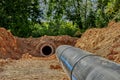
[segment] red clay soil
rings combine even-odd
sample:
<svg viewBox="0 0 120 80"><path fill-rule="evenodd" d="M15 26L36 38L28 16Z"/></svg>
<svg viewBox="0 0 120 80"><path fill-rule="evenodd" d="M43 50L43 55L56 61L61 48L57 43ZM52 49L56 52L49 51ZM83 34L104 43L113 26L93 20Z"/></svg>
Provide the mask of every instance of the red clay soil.
<svg viewBox="0 0 120 80"><path fill-rule="evenodd" d="M28 53L33 56L40 57L42 57L40 56L44 57L42 56L40 51L42 46L46 45L50 45L53 46L54 53L53 51L54 54L56 49L59 45L66 45L64 44L69 45L70 45L74 46L77 40L77 38L70 37L70 36L65 35L63 36L43 36L39 38L31 38L33 37L27 38L20 38L16 37L17 42L17 46L18 45L20 50L21 50L23 54L26 53Z"/></svg>
<svg viewBox="0 0 120 80"><path fill-rule="evenodd" d="M69 45L75 45L77 38L73 38L69 36L65 35L67 36L45 36L38 38L31 38L33 37L27 38L20 38L13 36L10 32L3 28L0 28L0 58L7 59L5 58L19 59L21 58L23 54L29 54L33 56L40 57L42 56L40 50L40 48L44 45L51 45L53 48L53 53L55 53L55 49L60 45L66 44Z"/></svg>
<svg viewBox="0 0 120 80"><path fill-rule="evenodd" d="M8 31L6 29L2 28L0 28L0 58L6 58L10 57L16 59L20 58L20 51L18 50L18 46L17 46L15 37Z"/></svg>
<svg viewBox="0 0 120 80"><path fill-rule="evenodd" d="M82 49L93 53L104 57L110 60L114 61L118 63L120 63L120 22L117 22L117 23L113 21L109 23L108 26L108 27L100 29L101 28L96 28L90 29L85 32L80 39L79 38L75 46Z"/></svg>

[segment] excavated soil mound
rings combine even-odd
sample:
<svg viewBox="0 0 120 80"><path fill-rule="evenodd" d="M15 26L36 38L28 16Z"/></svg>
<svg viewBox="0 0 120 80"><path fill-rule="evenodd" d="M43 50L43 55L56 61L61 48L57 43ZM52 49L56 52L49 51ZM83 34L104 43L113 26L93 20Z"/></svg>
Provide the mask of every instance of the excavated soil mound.
<svg viewBox="0 0 120 80"><path fill-rule="evenodd" d="M75 46L79 48L82 48L83 49L91 52L104 57L106 58L114 61L120 63L120 22L115 23L114 21L113 21L109 23L108 26L108 27L100 29L96 28L90 29L85 32L80 39L79 38Z"/></svg>
<svg viewBox="0 0 120 80"><path fill-rule="evenodd" d="M13 36L10 32L3 28L0 28L0 58L7 59L5 58L19 59L23 56L23 57L27 55L23 55L25 54L27 54L28 57L29 54L29 56L31 55L37 57L43 57L50 56L54 54L56 49L59 45L64 45L62 44L70 45L74 46L76 42L77 38L74 38L66 35L62 36L43 36L39 38L31 38L33 37L27 38L20 38ZM45 55L43 54L46 53Z"/></svg>
<svg viewBox="0 0 120 80"><path fill-rule="evenodd" d="M20 52L17 47L16 43L16 39L15 38L10 32L3 28L0 28L0 58L10 58L17 59L21 56L17 53L19 52L20 54Z"/></svg>
<svg viewBox="0 0 120 80"><path fill-rule="evenodd" d="M43 55L42 52L42 48L44 48L46 46L50 46L52 50L53 55L54 54L56 49L59 45L66 45L64 44L69 45L70 45L74 46L77 40L77 38L70 37L70 36L65 35L63 36L43 36L39 38L31 38L33 37L29 38L17 38L16 36L17 44L19 47L19 48L22 52L24 55L26 53L36 57L47 57ZM48 54L47 56L49 56Z"/></svg>

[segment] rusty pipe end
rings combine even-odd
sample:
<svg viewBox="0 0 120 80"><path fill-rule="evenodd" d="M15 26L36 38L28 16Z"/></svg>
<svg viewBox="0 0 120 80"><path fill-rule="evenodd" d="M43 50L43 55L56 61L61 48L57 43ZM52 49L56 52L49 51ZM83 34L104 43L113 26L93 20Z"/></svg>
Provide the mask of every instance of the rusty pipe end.
<svg viewBox="0 0 120 80"><path fill-rule="evenodd" d="M34 52L31 53L32 56L39 57L47 57L53 55L55 52L56 46L53 42L43 41L39 43L36 47L34 51Z"/></svg>
<svg viewBox="0 0 120 80"><path fill-rule="evenodd" d="M48 57L46 56L50 56L55 53L55 46L53 44L45 43L47 44L44 43L40 48L40 50L41 56Z"/></svg>

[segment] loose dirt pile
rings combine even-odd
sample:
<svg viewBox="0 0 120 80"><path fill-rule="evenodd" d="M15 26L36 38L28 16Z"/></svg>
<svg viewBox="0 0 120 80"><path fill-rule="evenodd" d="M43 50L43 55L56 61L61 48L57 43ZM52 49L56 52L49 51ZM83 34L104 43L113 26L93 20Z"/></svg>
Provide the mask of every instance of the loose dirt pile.
<svg viewBox="0 0 120 80"><path fill-rule="evenodd" d="M16 43L16 39L15 38L10 32L3 28L0 28L0 58L8 58L8 57L16 59L20 58L20 52Z"/></svg>
<svg viewBox="0 0 120 80"><path fill-rule="evenodd" d="M108 25L108 27L100 29L94 28L95 29L90 29L85 32L80 39L79 38L75 46L79 48L81 48L85 50L96 54L104 57L113 61L120 63L120 22L116 23L114 22L110 22Z"/></svg>

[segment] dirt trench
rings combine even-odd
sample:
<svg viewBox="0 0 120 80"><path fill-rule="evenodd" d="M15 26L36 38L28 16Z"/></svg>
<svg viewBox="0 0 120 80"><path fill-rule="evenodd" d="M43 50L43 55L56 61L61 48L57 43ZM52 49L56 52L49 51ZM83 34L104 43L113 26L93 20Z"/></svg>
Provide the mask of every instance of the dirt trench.
<svg viewBox="0 0 120 80"><path fill-rule="evenodd" d="M3 28L0 28L0 80L68 80L68 78L66 74L63 70L58 61L56 58L55 53L55 49L60 45L67 44L65 45L70 45L74 46L77 40L77 38L74 38L66 35L62 36L43 36L39 38L31 38L33 37L27 38L21 38L13 36L9 31ZM49 51L51 52L48 52Z"/></svg>
<svg viewBox="0 0 120 80"><path fill-rule="evenodd" d="M66 35L62 36L43 36L39 38L31 38L33 37L27 38L21 38L13 36L10 32L3 28L0 28L0 58L5 59L10 58L15 59L19 59L21 58L23 54L28 54L32 56L39 57L43 57L50 56L55 53L56 48L60 45L67 44L65 45L70 45L74 46L76 42L77 38L74 38ZM47 50L48 49L50 50ZM49 51L51 52L48 52Z"/></svg>
<svg viewBox="0 0 120 80"><path fill-rule="evenodd" d="M33 37L27 38L19 38L14 36L8 31L3 28L0 28L0 80L70 80L67 75L63 70L61 66L54 53L57 46L58 47L60 45L66 44L74 46L93 53L99 55L115 62L120 63L120 22L115 22L113 21L109 23L107 27L103 28L95 28L87 30L79 39L68 36L45 36L38 38L31 38ZM45 54L41 53L45 46L47 46L51 48L51 54Z"/></svg>
<svg viewBox="0 0 120 80"><path fill-rule="evenodd" d="M33 56L38 57L43 57L52 56L50 55L55 54L55 51L58 46L63 45L69 45L74 46L77 40L77 38L70 37L70 36L65 35L63 36L43 36L39 38L31 38L33 37L29 38L20 38L16 37L17 43L17 44L19 47L19 48L22 52L22 54L27 53L28 53Z"/></svg>

